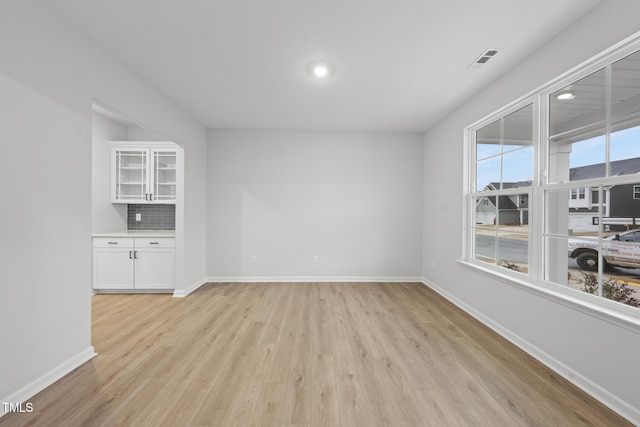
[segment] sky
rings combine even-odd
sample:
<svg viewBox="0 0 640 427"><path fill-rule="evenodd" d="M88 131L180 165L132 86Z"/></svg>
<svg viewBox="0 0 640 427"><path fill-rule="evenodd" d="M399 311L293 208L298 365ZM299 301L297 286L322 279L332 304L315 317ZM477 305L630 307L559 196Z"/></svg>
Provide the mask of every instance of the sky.
<svg viewBox="0 0 640 427"><path fill-rule="evenodd" d="M622 160L631 158L640 157L640 126L623 130L611 134L611 144L610 161ZM570 156L570 167L577 167L605 162L605 136L600 136L577 143L573 144L573 150Z"/></svg>

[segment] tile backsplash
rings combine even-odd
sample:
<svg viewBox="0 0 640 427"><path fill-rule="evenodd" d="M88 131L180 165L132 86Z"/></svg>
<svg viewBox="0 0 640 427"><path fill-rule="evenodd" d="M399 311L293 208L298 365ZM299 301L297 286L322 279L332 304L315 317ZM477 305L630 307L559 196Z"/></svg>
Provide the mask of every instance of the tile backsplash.
<svg viewBox="0 0 640 427"><path fill-rule="evenodd" d="M127 230L175 230L175 205L149 204L129 204L127 210ZM141 214L141 221L136 221L136 214Z"/></svg>

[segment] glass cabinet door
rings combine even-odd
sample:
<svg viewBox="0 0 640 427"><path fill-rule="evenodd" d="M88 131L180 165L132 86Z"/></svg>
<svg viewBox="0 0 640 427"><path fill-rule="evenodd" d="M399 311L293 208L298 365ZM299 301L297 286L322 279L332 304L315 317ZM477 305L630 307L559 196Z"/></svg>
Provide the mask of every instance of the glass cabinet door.
<svg viewBox="0 0 640 427"><path fill-rule="evenodd" d="M115 151L115 188L114 197L115 201L144 201L148 193L148 150L142 149L137 150L119 149Z"/></svg>
<svg viewBox="0 0 640 427"><path fill-rule="evenodd" d="M154 150L152 152L152 168L153 172L152 179L152 192L151 200L160 203L170 203L175 202L176 194L176 152L172 150Z"/></svg>

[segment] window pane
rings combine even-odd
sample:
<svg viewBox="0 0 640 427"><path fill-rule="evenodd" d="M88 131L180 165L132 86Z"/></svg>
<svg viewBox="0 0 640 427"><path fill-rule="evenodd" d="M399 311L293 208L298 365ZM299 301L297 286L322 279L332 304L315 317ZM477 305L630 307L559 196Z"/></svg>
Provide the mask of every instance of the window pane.
<svg viewBox="0 0 640 427"><path fill-rule="evenodd" d="M613 120L618 122L620 118L626 117L628 120L635 121L635 126L638 126L638 117L640 110L640 52L637 52L617 62L612 65L612 88L611 86L612 98L611 112Z"/></svg>
<svg viewBox="0 0 640 427"><path fill-rule="evenodd" d="M640 267L640 227L640 206L640 200L634 199L635 190L640 184L629 184L586 188L576 187L567 189L546 191L545 196L547 215L545 227L545 279L552 282L599 295L626 304L632 305L640 290L640 273L636 268ZM602 239L600 243L599 225L602 221ZM580 194L583 194L589 205L585 206ZM599 264L603 264L602 277L600 278ZM599 217L598 209L602 209L603 217ZM598 207L598 200L603 200L602 206ZM594 194L599 197L594 200Z"/></svg>
<svg viewBox="0 0 640 427"><path fill-rule="evenodd" d="M605 269L601 277L597 271L572 270L570 267L569 272L569 286L575 289L608 299L616 302L636 307L640 307L640 292L638 286L633 282L629 282L627 278L615 277L615 270Z"/></svg>
<svg viewBox="0 0 640 427"><path fill-rule="evenodd" d="M549 164L549 182L566 182L605 177L606 173L605 157L606 141L603 128L602 135L584 140L576 141L551 141L550 145Z"/></svg>
<svg viewBox="0 0 640 427"><path fill-rule="evenodd" d="M497 246L497 264L508 269L524 273L528 273L528 235L520 233L516 230L510 229L503 226L498 229L496 242Z"/></svg>
<svg viewBox="0 0 640 427"><path fill-rule="evenodd" d="M498 197L498 218L496 226L518 226L521 222L521 210L518 206L518 201L519 195L510 195L508 196L504 195Z"/></svg>
<svg viewBox="0 0 640 427"><path fill-rule="evenodd" d="M569 269L580 290L587 292L618 302L640 308L640 275L636 271L636 267L640 266L640 231L633 230L608 236L602 242L602 254L598 250L597 241L587 240L569 240L569 255L573 258L570 262ZM598 269L598 264L604 262L601 277ZM575 260L575 265L570 263Z"/></svg>
<svg viewBox="0 0 640 427"><path fill-rule="evenodd" d="M497 245L496 240L495 227L476 227L474 231L475 248L474 259L493 264L496 262L496 253Z"/></svg>
<svg viewBox="0 0 640 427"><path fill-rule="evenodd" d="M533 146L533 105L529 105L505 117L503 123L503 152L507 152L514 149Z"/></svg>
<svg viewBox="0 0 640 427"><path fill-rule="evenodd" d="M500 136L501 128L501 122L499 120L488 125L477 131L476 136L476 158L478 161L494 155L499 155L501 152L501 134Z"/></svg>
<svg viewBox="0 0 640 427"><path fill-rule="evenodd" d="M474 199L475 213L474 239L475 249L474 258L482 261L494 264L496 259L496 230L497 206L496 196L482 196Z"/></svg>
<svg viewBox="0 0 640 427"><path fill-rule="evenodd" d="M547 212L547 220L545 226L545 233L567 236L597 236L599 220L598 201L592 198L594 193L598 194L598 188L591 188L577 187L568 189L548 191L545 194L545 200Z"/></svg>
<svg viewBox="0 0 640 427"><path fill-rule="evenodd" d="M566 190L545 191L545 198L546 213L545 232L547 234L551 234L568 235L572 233L569 230L569 205L574 199L571 198L576 194L572 189L564 189Z"/></svg>
<svg viewBox="0 0 640 427"><path fill-rule="evenodd" d="M496 216L495 197L489 197L485 196L476 199L475 206L475 225L489 225L493 226L495 223Z"/></svg>
<svg viewBox="0 0 640 427"><path fill-rule="evenodd" d="M544 274L545 280L562 285L570 285L573 277L573 272L569 272L567 252L568 254L568 237L563 237L547 236L545 239L545 245Z"/></svg>
<svg viewBox="0 0 640 427"><path fill-rule="evenodd" d="M488 189L500 189L501 151L501 120L499 120L477 131L476 136L476 157L477 161L476 168L476 186L475 191L481 191L486 189L492 183L493 187Z"/></svg>
<svg viewBox="0 0 640 427"><path fill-rule="evenodd" d="M563 285L568 285L577 289L576 274L581 270L576 262L593 264L593 270L597 271L597 255L599 225L599 216L597 203L593 207L591 201L586 198L592 194L592 189L580 187L566 189L545 191L546 216L545 227L544 276L546 280ZM586 255L578 256L583 252L590 252L592 256ZM580 199L580 194L584 194L584 199ZM588 271L585 266L584 270Z"/></svg>
<svg viewBox="0 0 640 427"><path fill-rule="evenodd" d="M533 105L529 105L507 116L503 120L503 151L502 176L503 188L508 188L530 186L532 177L533 167ZM507 185L517 183L519 185Z"/></svg>
<svg viewBox="0 0 640 427"><path fill-rule="evenodd" d="M612 64L611 104L612 130L610 142L611 175L617 175L634 174L640 172L640 51Z"/></svg>
<svg viewBox="0 0 640 427"><path fill-rule="evenodd" d="M494 185L489 189L500 189L500 157L494 157L489 159L481 161L477 163L477 172L476 191L484 191L490 184Z"/></svg>
<svg viewBox="0 0 640 427"><path fill-rule="evenodd" d="M503 156L503 173L502 178L503 184L503 188L510 188L531 186L533 162L533 146L529 146L522 149L508 153Z"/></svg>
<svg viewBox="0 0 640 427"><path fill-rule="evenodd" d="M528 193L505 195L498 197L497 216L496 224L497 228L496 248L497 264L509 269L524 273L528 272L528 237L529 228L528 224L529 220L528 215Z"/></svg>
<svg viewBox="0 0 640 427"><path fill-rule="evenodd" d="M601 261L598 251L598 239L597 235L592 237L570 237L566 242L567 252L570 259L568 265L570 270L576 271L589 271L598 272L598 265Z"/></svg>
<svg viewBox="0 0 640 427"><path fill-rule="evenodd" d="M640 125L611 133L610 140L610 150L611 172L611 176L620 175L634 174L640 172Z"/></svg>
<svg viewBox="0 0 640 427"><path fill-rule="evenodd" d="M605 210L605 217L614 218L618 219L619 227L612 231L622 231L640 226L640 199L635 198L639 183L621 184L603 188L603 197L610 202Z"/></svg>
<svg viewBox="0 0 640 427"><path fill-rule="evenodd" d="M499 189L523 187L531 185L533 169L533 105L529 105L508 115L482 128L476 132L476 186L475 191L480 191L488 189Z"/></svg>
<svg viewBox="0 0 640 427"><path fill-rule="evenodd" d="M605 98L605 70L602 69L557 91L550 95L550 113L549 134L553 137L571 132L583 132L585 127L589 128L594 124L604 121L606 117Z"/></svg>
<svg viewBox="0 0 640 427"><path fill-rule="evenodd" d="M528 273L528 220L529 196L527 192L522 194L482 196L475 199L475 216L474 237L475 249L474 258L481 261L502 266L508 269L524 273Z"/></svg>
<svg viewBox="0 0 640 427"><path fill-rule="evenodd" d="M571 144L571 151L569 159L570 173L570 181L602 177L606 176L605 161L606 137L602 135L590 139L578 141Z"/></svg>
<svg viewBox="0 0 640 427"><path fill-rule="evenodd" d="M563 182L602 177L606 176L606 139L605 134L606 128L605 121L606 117L605 98L605 73L603 69L550 95L550 118L549 131L551 135L549 149L549 182ZM565 99L561 97L567 95Z"/></svg>

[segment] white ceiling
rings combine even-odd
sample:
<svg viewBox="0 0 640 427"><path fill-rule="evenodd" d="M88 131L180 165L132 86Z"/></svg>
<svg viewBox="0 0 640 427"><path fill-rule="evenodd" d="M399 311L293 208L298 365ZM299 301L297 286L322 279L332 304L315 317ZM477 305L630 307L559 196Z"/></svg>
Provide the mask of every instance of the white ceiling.
<svg viewBox="0 0 640 427"><path fill-rule="evenodd" d="M203 125L212 128L305 129L393 131L424 131L465 100L536 50L602 0L152 0L40 0L55 12L122 60ZM327 60L335 67L335 73L328 81L315 81L306 72L307 65L314 60ZM479 70L468 70L469 65L488 48L500 48L499 54Z"/></svg>

